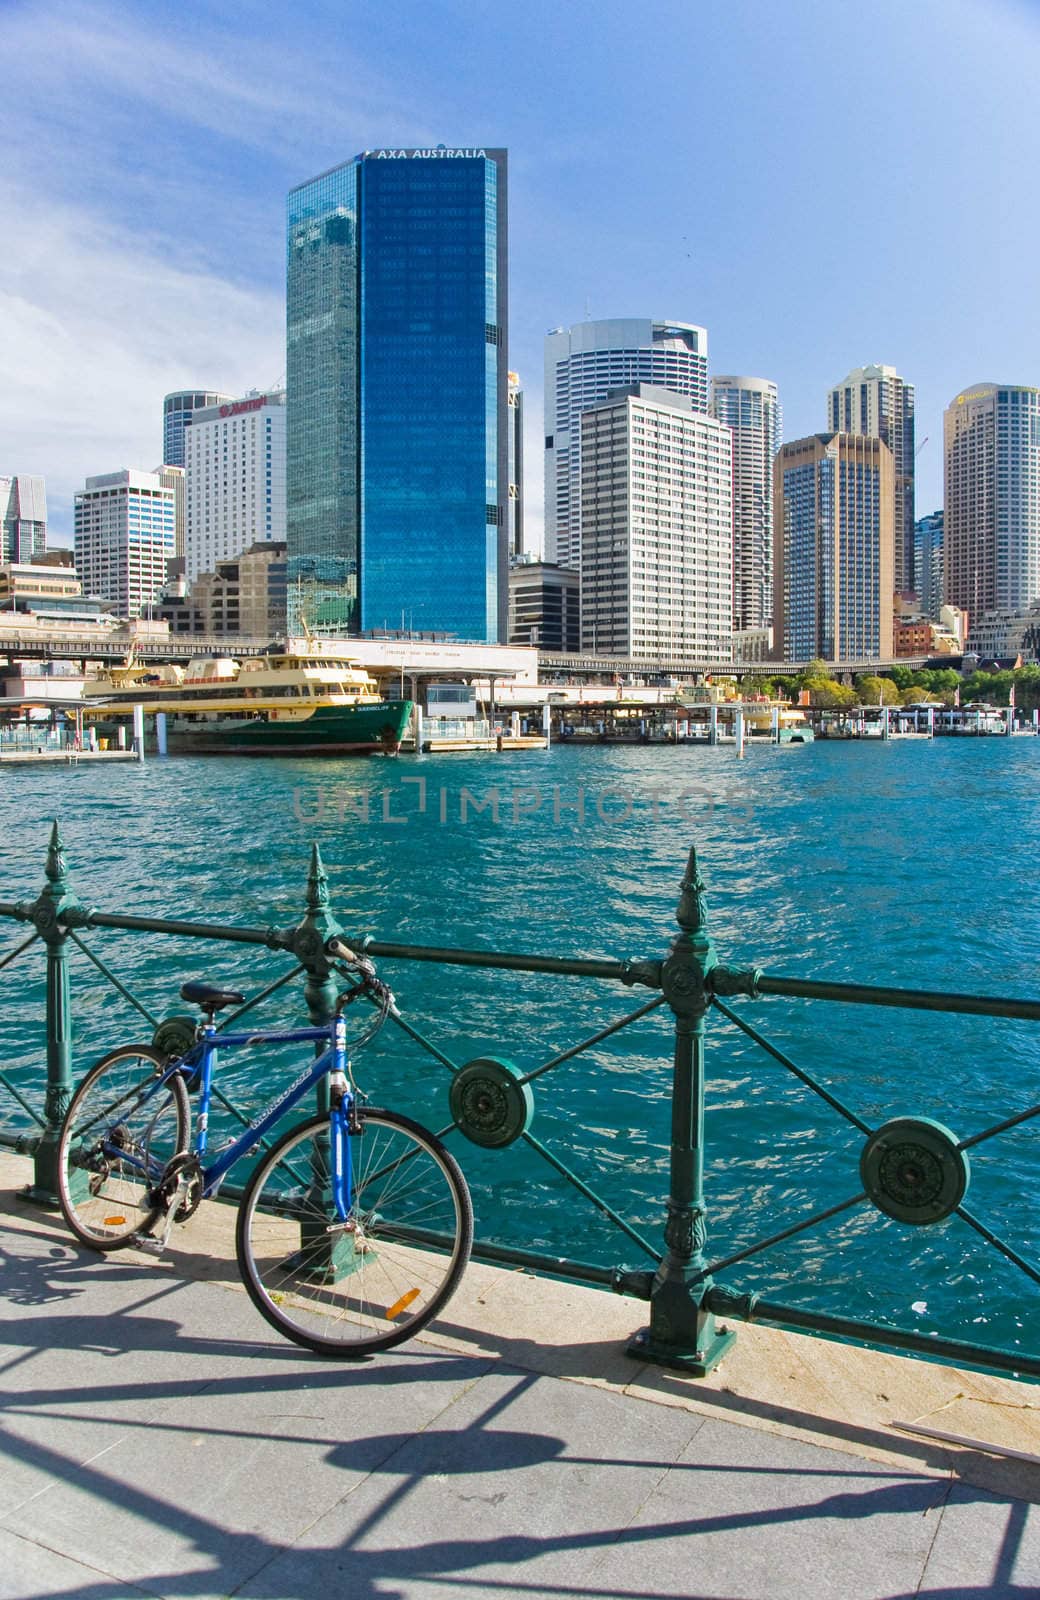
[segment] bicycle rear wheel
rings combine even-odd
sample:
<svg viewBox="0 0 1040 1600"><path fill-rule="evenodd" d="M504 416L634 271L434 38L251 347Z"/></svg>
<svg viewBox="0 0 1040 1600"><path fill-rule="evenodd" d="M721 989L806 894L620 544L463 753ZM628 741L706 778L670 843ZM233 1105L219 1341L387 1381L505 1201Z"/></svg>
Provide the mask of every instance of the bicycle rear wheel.
<svg viewBox="0 0 1040 1600"><path fill-rule="evenodd" d="M126 1046L109 1053L89 1071L72 1098L60 1137L57 1160L59 1201L66 1223L79 1240L91 1248L107 1252L127 1245L135 1234L146 1232L161 1215L154 1191L170 1159L189 1148L190 1108L184 1081L179 1073L159 1083L167 1062L149 1046Z"/></svg>
<svg viewBox="0 0 1040 1600"><path fill-rule="evenodd" d="M259 1163L242 1197L237 1224L238 1262L245 1286L262 1316L286 1338L334 1359L354 1357L391 1347L414 1335L440 1311L455 1289L471 1253L473 1224L470 1195L458 1164L436 1137L400 1114L365 1107L358 1112L360 1133L348 1135L353 1197L346 1222L337 1220L330 1187L330 1119L321 1115L288 1132Z"/></svg>

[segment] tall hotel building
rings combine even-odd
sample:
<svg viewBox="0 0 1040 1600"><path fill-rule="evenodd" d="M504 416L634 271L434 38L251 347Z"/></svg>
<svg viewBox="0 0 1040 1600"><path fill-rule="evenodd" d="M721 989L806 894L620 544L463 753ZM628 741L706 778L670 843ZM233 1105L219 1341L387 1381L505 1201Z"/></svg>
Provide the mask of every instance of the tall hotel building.
<svg viewBox="0 0 1040 1600"><path fill-rule="evenodd" d="M190 584L201 572L214 572L218 562L234 558L255 543L285 541L285 513L286 413L284 392L253 394L196 412L186 438L186 503L185 536L186 576Z"/></svg>
<svg viewBox="0 0 1040 1600"><path fill-rule="evenodd" d="M665 658L702 662L727 662L731 655L732 605L732 436L728 427L694 407L692 400L652 385L635 383L581 415L581 648L650 660Z"/></svg>
<svg viewBox="0 0 1040 1600"><path fill-rule="evenodd" d="M580 563L581 535L581 413L605 400L613 389L641 382L667 389L690 400L694 412L708 412L708 354L706 329L691 324L640 319L617 319L585 322L549 333L545 341L545 560L576 569Z"/></svg>
<svg viewBox="0 0 1040 1600"><path fill-rule="evenodd" d="M288 202L287 329L287 527L290 621L341 633L399 627L405 617L415 628L488 642L505 641L507 631L509 467L507 315L506 155L503 149L371 150L291 191Z"/></svg>
<svg viewBox="0 0 1040 1600"><path fill-rule="evenodd" d="M772 620L773 464L782 440L782 415L776 383L752 377L720 376L711 379L711 413L731 429L733 436L733 626L735 631L765 629Z"/></svg>
<svg viewBox="0 0 1040 1600"><path fill-rule="evenodd" d="M185 435L197 411L232 401L232 396L213 391L196 390L171 392L164 397L163 408L163 464L184 467L185 463Z"/></svg>
<svg viewBox="0 0 1040 1600"><path fill-rule="evenodd" d="M163 485L158 474L131 469L87 478L85 488L74 496L74 542L75 566L85 594L113 601L118 616L136 619L156 601L166 581L168 561L173 557L175 544L175 490Z"/></svg>
<svg viewBox="0 0 1040 1600"><path fill-rule="evenodd" d="M971 629L987 610L1022 611L1040 596L1040 388L984 383L961 392L944 414L945 494L943 539L945 600L968 612Z"/></svg>
<svg viewBox="0 0 1040 1600"><path fill-rule="evenodd" d="M893 366L871 365L851 371L844 382L830 391L828 399L828 430L878 438L887 445L893 457L893 494L895 542L894 593L915 589L914 554L915 515L915 394L913 386L901 379Z"/></svg>
<svg viewBox="0 0 1040 1600"><path fill-rule="evenodd" d="M891 452L878 438L838 433L816 435L783 445L774 467L774 658L787 661L860 661L892 658L893 647L894 501L892 486L894 471Z"/></svg>

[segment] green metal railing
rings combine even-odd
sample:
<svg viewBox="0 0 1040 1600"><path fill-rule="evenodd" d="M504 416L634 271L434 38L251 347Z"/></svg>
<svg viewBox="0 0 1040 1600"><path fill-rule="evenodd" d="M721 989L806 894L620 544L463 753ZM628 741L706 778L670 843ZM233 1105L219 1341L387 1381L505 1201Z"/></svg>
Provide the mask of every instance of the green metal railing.
<svg viewBox="0 0 1040 1600"><path fill-rule="evenodd" d="M581 1195L650 1263L643 1269L604 1266L486 1242L475 1245L476 1256L599 1285L649 1302L649 1322L628 1347L634 1356L702 1376L712 1369L736 1336L718 1319L755 1320L1040 1379L1040 1354L938 1337L921 1331L777 1303L724 1285L721 1274L858 1207L871 1207L911 1228L929 1227L955 1216L1036 1287L1040 1268L965 1205L972 1149L1039 1116L1040 1105L1014 1110L964 1138L930 1117L899 1117L874 1127L764 1036L729 1001L773 996L1040 1022L1040 1001L921 991L780 977L721 964L708 933L702 881L691 849L677 908L678 935L662 959L615 961L420 946L353 936L341 927L330 908L327 880L317 847L313 847L303 916L293 927L264 929L106 913L84 906L70 884L57 823L47 853L45 886L34 902L0 903L0 914L33 929L0 959L2 970L42 943L46 958L46 1079L41 1113L24 1084L0 1070L0 1086L21 1126L0 1141L34 1155L34 1175L27 1196L53 1204L57 1140L73 1087L70 949L79 952L151 1027L158 1047L176 1053L190 1042L191 1019L157 1019L82 936L89 931L108 929L257 946L289 958L290 966L248 999L224 1027L297 978L302 978L308 1018L317 1025L331 1016L339 987L325 950L328 939L341 935L376 958L523 973L565 975L654 992L651 999L525 1073L506 1059L488 1055L460 1063L398 1012L392 1021L449 1074L450 1119L440 1133L458 1132L483 1149L502 1152L522 1141ZM827 1105L861 1139L857 1186L841 1199L716 1260L707 1255L705 1176L706 1025L710 1015L729 1024ZM664 1007L674 1022L668 1195L664 1198L663 1251L531 1132L534 1082ZM222 1104L240 1122L248 1120L225 1096Z"/></svg>

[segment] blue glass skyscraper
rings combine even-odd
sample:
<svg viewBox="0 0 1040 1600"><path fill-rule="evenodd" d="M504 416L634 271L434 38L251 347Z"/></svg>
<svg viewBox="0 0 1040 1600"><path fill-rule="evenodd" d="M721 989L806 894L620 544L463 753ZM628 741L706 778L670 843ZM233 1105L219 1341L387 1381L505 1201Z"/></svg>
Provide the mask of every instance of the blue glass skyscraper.
<svg viewBox="0 0 1040 1600"><path fill-rule="evenodd" d="M287 321L287 522L290 622L342 633L404 627L493 642L506 639L508 464L506 152L500 149L438 147L430 150L371 150L290 192L288 206Z"/></svg>

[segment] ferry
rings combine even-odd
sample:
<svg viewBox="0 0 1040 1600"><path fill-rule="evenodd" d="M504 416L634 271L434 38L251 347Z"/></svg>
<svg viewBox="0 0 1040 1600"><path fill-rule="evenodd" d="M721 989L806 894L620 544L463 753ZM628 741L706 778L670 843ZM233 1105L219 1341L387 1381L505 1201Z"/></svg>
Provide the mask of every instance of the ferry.
<svg viewBox="0 0 1040 1600"><path fill-rule="evenodd" d="M201 657L190 660L186 666L134 664L133 658L84 682L84 707L94 706L106 719L129 714L139 705L146 715L165 714L167 748L171 754L270 756L324 756L398 753L411 717L414 703L408 699L384 700L374 680L334 644L313 638L289 640L257 658Z"/></svg>

